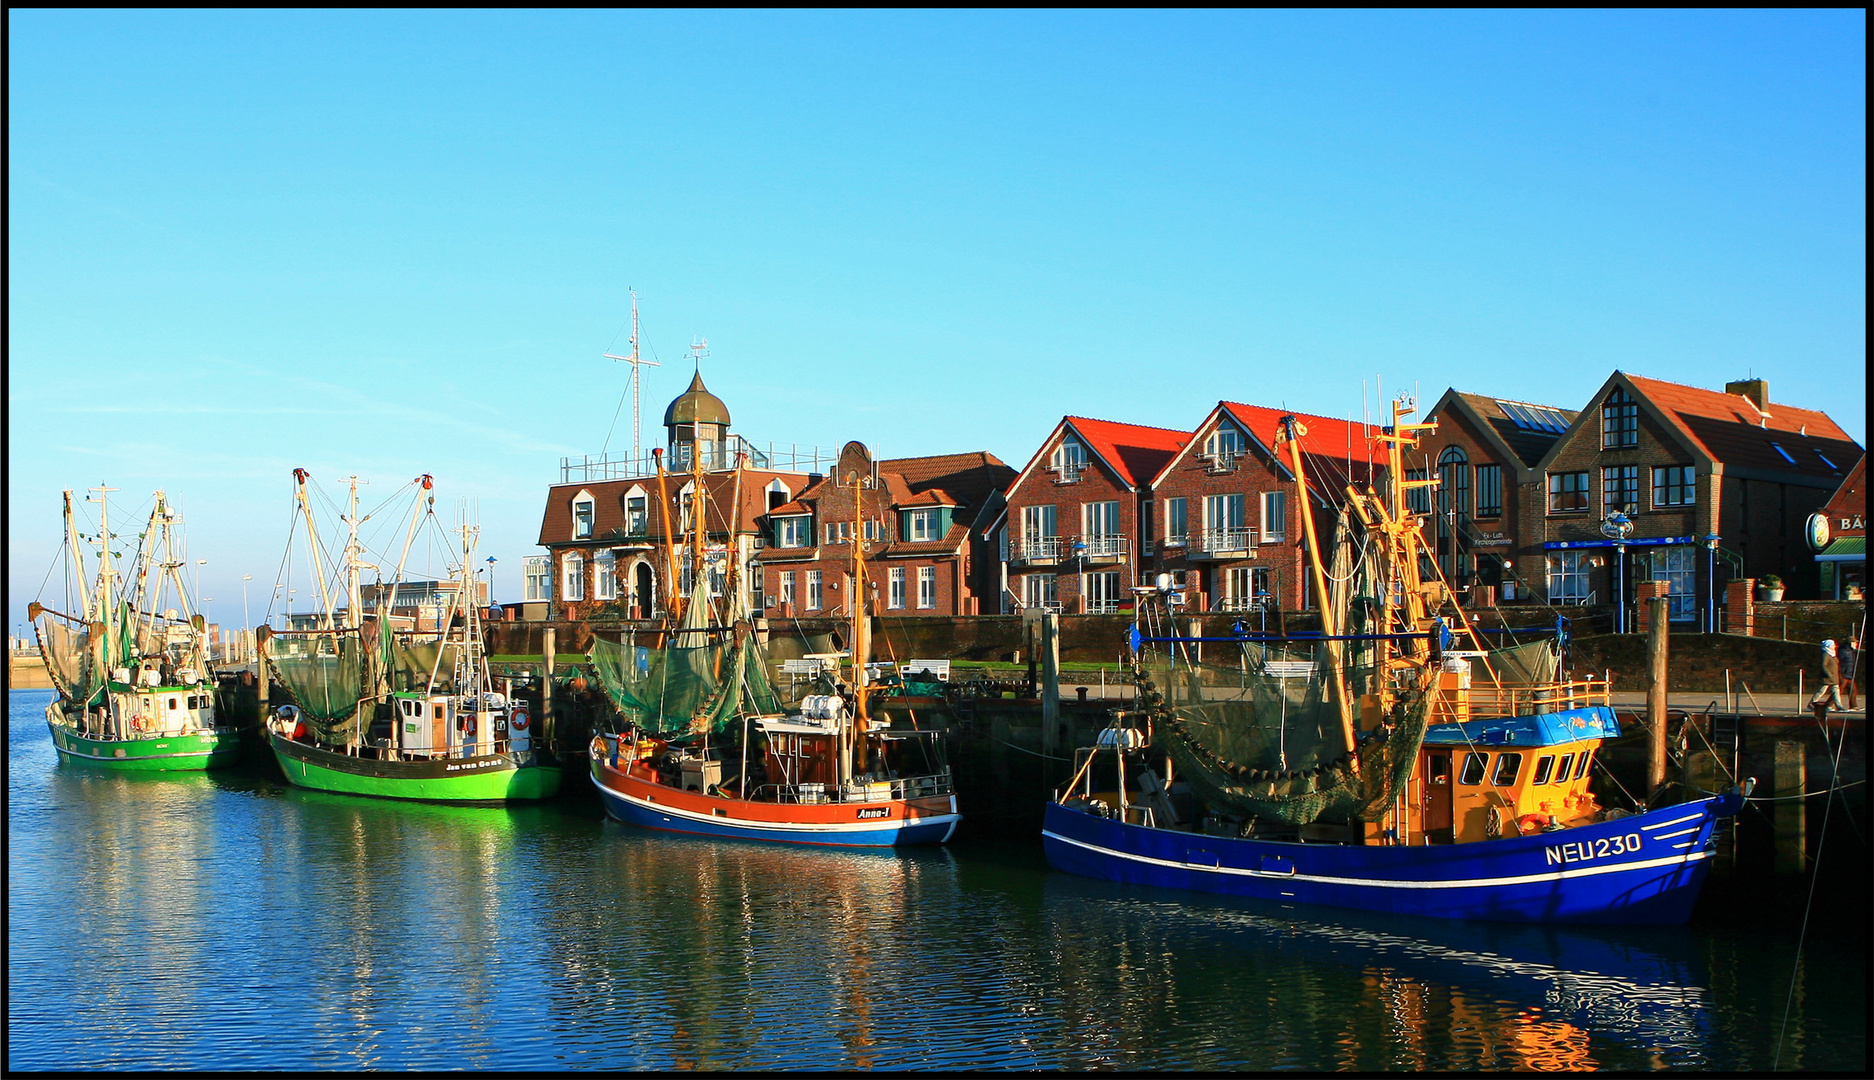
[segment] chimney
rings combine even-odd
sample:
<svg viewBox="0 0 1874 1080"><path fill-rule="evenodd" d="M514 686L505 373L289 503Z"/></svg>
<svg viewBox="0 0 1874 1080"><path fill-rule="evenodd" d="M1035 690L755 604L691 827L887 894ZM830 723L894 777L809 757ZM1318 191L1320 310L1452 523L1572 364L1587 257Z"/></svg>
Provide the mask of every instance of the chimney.
<svg viewBox="0 0 1874 1080"><path fill-rule="evenodd" d="M1725 393L1742 395L1752 402L1758 411L1765 415L1769 415L1769 400L1767 394L1767 384L1765 380L1753 378L1741 381L1728 382L1725 386Z"/></svg>

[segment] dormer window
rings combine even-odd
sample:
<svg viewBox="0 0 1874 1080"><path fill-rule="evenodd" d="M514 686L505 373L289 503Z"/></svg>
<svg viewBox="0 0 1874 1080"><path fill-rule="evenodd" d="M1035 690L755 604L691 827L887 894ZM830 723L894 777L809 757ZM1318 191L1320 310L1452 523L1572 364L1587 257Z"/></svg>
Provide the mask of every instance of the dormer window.
<svg viewBox="0 0 1874 1080"><path fill-rule="evenodd" d="M941 540L939 529L940 512L934 509L907 511L904 515L904 531L905 539L910 542Z"/></svg>
<svg viewBox="0 0 1874 1080"><path fill-rule="evenodd" d="M572 502L574 527L573 535L574 539L589 539L593 534L595 511L595 502L589 491L581 491Z"/></svg>
<svg viewBox="0 0 1874 1080"><path fill-rule="evenodd" d="M1622 388L1616 388L1605 401L1602 411L1603 449L1636 447L1638 443L1638 403Z"/></svg>
<svg viewBox="0 0 1874 1080"><path fill-rule="evenodd" d="M777 479L770 482L766 489L766 508L769 513L791 501L791 490Z"/></svg>
<svg viewBox="0 0 1874 1080"><path fill-rule="evenodd" d="M648 495L641 487L633 486L627 493L625 498L626 518L626 532L628 536L641 537L648 535Z"/></svg>
<svg viewBox="0 0 1874 1080"><path fill-rule="evenodd" d="M793 515L774 518L775 546L779 548L802 548L810 546L812 541L811 517L807 515Z"/></svg>

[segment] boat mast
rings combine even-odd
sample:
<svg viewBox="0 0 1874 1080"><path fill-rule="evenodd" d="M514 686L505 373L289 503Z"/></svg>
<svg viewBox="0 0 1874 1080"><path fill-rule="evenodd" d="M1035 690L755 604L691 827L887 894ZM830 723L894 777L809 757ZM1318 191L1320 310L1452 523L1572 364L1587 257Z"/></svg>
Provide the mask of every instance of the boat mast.
<svg viewBox="0 0 1874 1080"><path fill-rule="evenodd" d="M381 602L380 620L387 626L390 612L394 609L409 551L425 507L433 508L433 495L425 499L421 493L433 489L433 478L428 474L424 474L412 482L420 485L418 496L414 502L412 515L403 545L398 558L389 600Z"/></svg>
<svg viewBox="0 0 1874 1080"><path fill-rule="evenodd" d="M310 474L302 468L292 470L296 481L295 496L302 509L308 529L313 572L320 591L324 609L326 629L334 627L334 608L323 566L315 521L306 492L306 484Z"/></svg>
<svg viewBox="0 0 1874 1080"><path fill-rule="evenodd" d="M1279 420L1278 439L1289 444L1292 471L1298 495L1298 511L1302 521L1316 593L1317 604L1321 612L1325 642L1333 676L1332 685L1343 734L1344 749L1353 756L1356 746L1351 707L1343 667L1342 642L1333 639L1339 635L1309 499L1309 491L1298 438L1307 431L1292 414Z"/></svg>
<svg viewBox="0 0 1874 1080"><path fill-rule="evenodd" d="M672 506L667 489L667 477L663 458L664 448L656 448L653 452L656 465L660 500L660 514L662 518L664 563L666 571L664 605L667 616L667 626L674 626L682 611L682 600L676 560L676 531L672 526Z"/></svg>
<svg viewBox="0 0 1874 1080"><path fill-rule="evenodd" d="M71 557L74 576L72 580L77 584L80 601L80 613L88 623L93 617L91 588L85 577L83 566L81 539L76 530L76 524L72 504L72 492L68 488L62 492L66 540ZM68 591L66 598L71 599Z"/></svg>
<svg viewBox="0 0 1874 1080"><path fill-rule="evenodd" d="M633 399L633 445L632 468L637 468L642 455L641 438L641 366L661 366L658 362L641 360L639 345L639 319L636 292L631 290L632 314L631 355L627 357L606 353L605 357L617 361L630 363L632 367L631 380Z"/></svg>
<svg viewBox="0 0 1874 1080"><path fill-rule="evenodd" d="M107 689L104 699L113 734L118 738L124 738L123 724L113 698L108 689L113 672L111 578L113 573L109 548L110 535L108 525L108 493L117 489L102 486L91 490L97 492L100 505L100 564L98 586L97 622L93 624L99 661Z"/></svg>

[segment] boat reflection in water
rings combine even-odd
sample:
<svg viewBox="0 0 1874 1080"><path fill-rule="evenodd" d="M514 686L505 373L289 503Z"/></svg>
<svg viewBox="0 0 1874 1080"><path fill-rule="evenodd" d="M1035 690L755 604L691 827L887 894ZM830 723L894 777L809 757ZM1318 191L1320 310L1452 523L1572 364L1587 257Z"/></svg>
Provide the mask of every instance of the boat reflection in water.
<svg viewBox="0 0 1874 1080"><path fill-rule="evenodd" d="M1111 1043L1155 1045L1169 1028L1189 1025L1188 1006L1220 989L1191 983L1226 976L1247 1024L1291 1029L1294 1037L1269 1040L1294 1058L1257 1058L1253 1067L1328 1067L1394 1070L1571 1069L1704 1066L1713 1052L1712 996L1694 936L1681 928L1576 928L1436 920L1217 897L1167 897L1155 890L1055 875L1046 886L1047 923L1056 942L1110 941L1120 962L1109 974L1063 978L1069 987L1104 981L1116 998L1096 1022L1113 1025ZM1182 996L1181 1016L1162 1015ZM1182 960L1158 966L1154 958L1173 956Z"/></svg>
<svg viewBox="0 0 1874 1080"><path fill-rule="evenodd" d="M957 864L946 849L934 846L893 852L858 849L806 849L608 829L581 900L556 914L556 1037L571 1061L614 1059L623 1040L635 1046L639 1067L676 1070L827 1065L856 1069L910 1067L923 1057L914 1047L929 1042L933 1059L982 1060L966 1031L978 1010L955 1008L960 992L996 963L986 952L968 960L949 943L928 941L929 911L958 912Z"/></svg>

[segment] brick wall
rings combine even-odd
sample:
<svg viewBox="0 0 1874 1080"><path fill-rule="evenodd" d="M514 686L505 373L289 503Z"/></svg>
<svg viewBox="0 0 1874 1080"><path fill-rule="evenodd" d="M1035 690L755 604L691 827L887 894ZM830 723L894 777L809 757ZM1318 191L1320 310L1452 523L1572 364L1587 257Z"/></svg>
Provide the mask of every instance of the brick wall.
<svg viewBox="0 0 1874 1080"><path fill-rule="evenodd" d="M1138 584L1139 497L1096 458L1090 459L1074 481L1065 483L1045 468L1065 435L1058 432L1042 449L1037 467L1011 492L1006 521L1010 546L1009 589L1018 597L1024 596L1024 578L1031 574L1055 574L1056 598L1065 613L1079 613L1084 607L1080 575L1082 568L1064 557L1052 563L1018 559L1024 535L1024 509L1052 504L1055 508L1056 533L1065 545L1084 532L1084 507L1088 504L1111 501L1118 502L1118 534L1129 539L1126 557L1110 565L1086 566L1086 571L1119 571L1122 591ZM984 609L1000 611L1000 602L985 600Z"/></svg>

